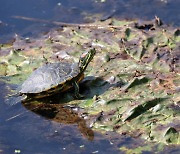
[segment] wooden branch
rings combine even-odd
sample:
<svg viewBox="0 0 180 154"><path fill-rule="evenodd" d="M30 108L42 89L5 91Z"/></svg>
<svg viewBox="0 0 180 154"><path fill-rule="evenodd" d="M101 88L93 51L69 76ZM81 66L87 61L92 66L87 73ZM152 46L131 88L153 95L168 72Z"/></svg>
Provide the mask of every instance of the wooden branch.
<svg viewBox="0 0 180 154"><path fill-rule="evenodd" d="M105 25L89 24L83 24L67 23L55 21L52 21L41 19L27 17L21 16L12 16L13 18L25 20L29 21L38 22L50 24L52 24L65 27L78 27L93 28L97 28L101 29L106 28L123 28L120 26L109 25Z"/></svg>

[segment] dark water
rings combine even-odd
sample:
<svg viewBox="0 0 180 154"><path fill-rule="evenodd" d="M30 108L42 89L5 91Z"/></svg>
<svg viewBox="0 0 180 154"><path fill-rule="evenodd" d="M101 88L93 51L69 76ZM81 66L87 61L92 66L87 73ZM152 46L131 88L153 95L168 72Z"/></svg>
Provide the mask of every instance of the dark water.
<svg viewBox="0 0 180 154"><path fill-rule="evenodd" d="M94 19L87 18L87 14L92 15L98 13L102 14L99 20L113 16L117 18L126 19L130 19L151 20L156 15L162 19L166 24L170 24L174 26L180 26L180 0L107 0L103 3L99 3L100 0L75 0L7 0L0 0L0 42L5 42L12 39L16 33L25 37L37 37L43 33L53 28L57 27L57 25L49 24L41 22L36 22L13 18L13 16L22 16L40 19L44 19L50 21L58 21L70 23L83 23L92 22ZM95 132L94 135L93 141L89 140L88 137L84 136L79 128L77 123L65 124L61 122L53 121L32 112L28 110L21 104L11 107L5 105L3 97L7 95L5 83L0 82L0 153L13 153L17 150L21 150L21 153L49 153L90 153L94 152L103 153L121 153L118 148L124 145L132 147L135 143L136 144L134 139L127 137L121 137L116 134L107 135L101 135ZM17 114L22 114L11 120L8 119ZM114 144L110 143L114 140Z"/></svg>
<svg viewBox="0 0 180 154"><path fill-rule="evenodd" d="M21 16L30 17L52 21L57 21L75 23L81 23L90 22L94 20L87 19L87 15L92 15L97 13L102 14L101 19L105 19L112 16L119 18L126 19L141 19L149 20L153 19L155 15L161 18L166 24L170 24L176 26L180 26L180 10L179 8L180 4L180 0L107 0L103 3L100 2L101 0L54 0L7 0L0 0L0 42L5 41L11 38L16 33L26 37L39 35L42 32L48 31L51 28L57 27L54 25L44 23L40 23L18 19L13 18L13 16Z"/></svg>

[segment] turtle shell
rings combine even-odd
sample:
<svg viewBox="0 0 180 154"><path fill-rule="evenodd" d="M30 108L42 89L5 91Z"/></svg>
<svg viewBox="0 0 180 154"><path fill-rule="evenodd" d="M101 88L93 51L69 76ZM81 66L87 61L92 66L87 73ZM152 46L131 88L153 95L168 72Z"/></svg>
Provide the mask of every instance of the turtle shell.
<svg viewBox="0 0 180 154"><path fill-rule="evenodd" d="M51 92L58 91L56 90L63 88L61 87L66 87L66 83L67 81L71 82L71 80L76 78L80 73L80 70L78 66L78 63L70 63L64 62L60 62L58 63L48 63L40 67L33 72L32 73L29 77L22 85L20 91L20 93L31 94L35 94L45 92Z"/></svg>

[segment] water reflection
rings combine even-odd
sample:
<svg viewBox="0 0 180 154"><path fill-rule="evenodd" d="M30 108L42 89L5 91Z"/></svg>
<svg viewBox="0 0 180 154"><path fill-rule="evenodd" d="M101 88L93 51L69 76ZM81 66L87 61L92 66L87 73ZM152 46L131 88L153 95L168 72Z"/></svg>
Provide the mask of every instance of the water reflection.
<svg viewBox="0 0 180 154"><path fill-rule="evenodd" d="M89 128L87 127L86 122L83 118L79 117L79 115L71 109L66 108L62 105L58 104L44 104L27 103L23 103L24 106L29 110L33 111L33 112L42 116L48 119L59 123L66 124L77 124L79 130L82 134L85 137L89 140L92 141L94 137L94 135L93 131Z"/></svg>

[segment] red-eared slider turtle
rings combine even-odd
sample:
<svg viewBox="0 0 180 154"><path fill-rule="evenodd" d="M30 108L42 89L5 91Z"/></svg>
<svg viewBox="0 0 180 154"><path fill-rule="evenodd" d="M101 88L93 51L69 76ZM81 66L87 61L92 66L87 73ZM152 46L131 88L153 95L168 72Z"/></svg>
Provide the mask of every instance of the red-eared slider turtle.
<svg viewBox="0 0 180 154"><path fill-rule="evenodd" d="M84 77L84 72L87 66L94 56L96 51L94 50L96 49L90 49L89 51L83 54L80 58L78 63L59 62L57 63L49 63L45 64L34 71L32 73L29 77L21 86L19 92L21 96L23 96L24 97L20 99L22 100L25 99L24 96L30 98L41 98L52 95L59 92L63 92L73 87L75 88L75 95L78 99L80 97L78 84ZM13 103L12 102L9 104L16 104L17 100Z"/></svg>

